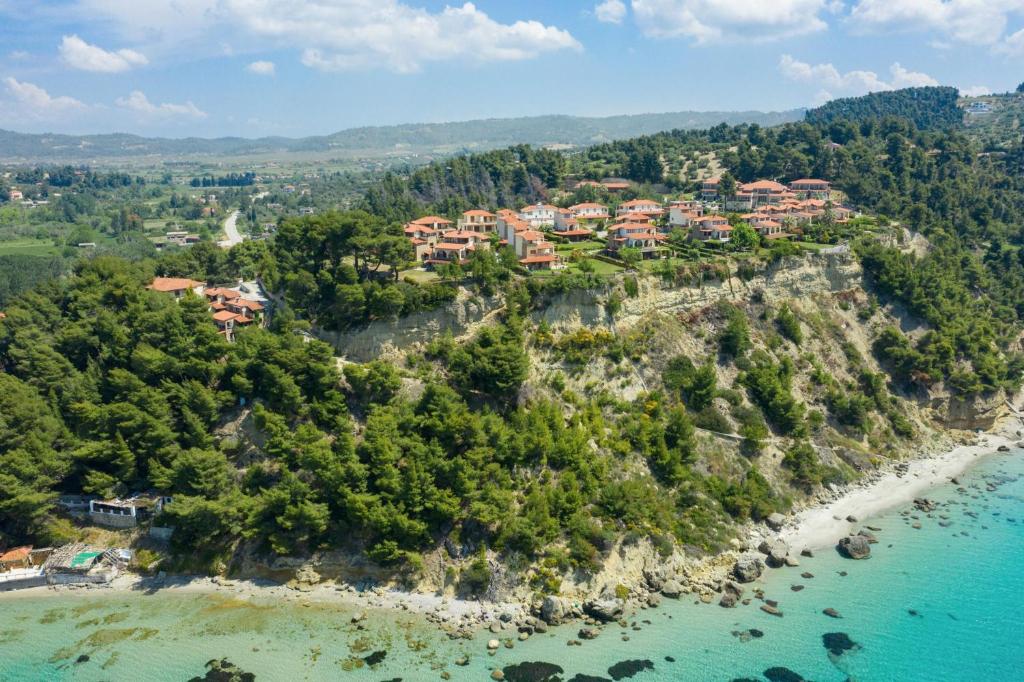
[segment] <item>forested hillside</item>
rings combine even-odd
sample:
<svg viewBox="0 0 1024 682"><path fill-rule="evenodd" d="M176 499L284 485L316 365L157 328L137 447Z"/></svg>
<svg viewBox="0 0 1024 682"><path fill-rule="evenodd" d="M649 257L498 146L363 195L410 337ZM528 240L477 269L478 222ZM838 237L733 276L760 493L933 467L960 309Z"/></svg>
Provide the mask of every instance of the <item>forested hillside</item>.
<svg viewBox="0 0 1024 682"><path fill-rule="evenodd" d="M175 528L170 547L176 567L223 571L246 560L337 549L368 557L384 570L415 576L430 568L468 594L487 590L494 556L531 572L526 587L539 592L598 569L618 542L648 542L663 554L722 549L740 521L762 518L829 483L852 479L944 427L934 405L997 400L1020 386L1024 272L1024 152L985 157L959 130L919 130L909 119L890 118L678 131L598 146L570 155L522 147L455 159L403 176L391 175L366 195L365 209L283 220L274 242L247 242L226 253L210 245L136 264L102 256L79 264L72 278L39 286L7 303L0 330L0 541L58 543L80 533L54 504L62 491L110 495L157 488L175 496L161 523ZM549 197L569 203L583 194L563 189L569 176L622 175L637 180L636 195L695 189L709 154L736 179L825 177L855 206L880 218L853 240L853 255L811 258L798 249L730 251L615 277L584 274L529 278L498 252L474 259L461 278L423 286L395 278L409 250L398 225L421 211L453 215L468 207L498 208ZM350 330L445 305L457 297L494 308L460 337L423 324L421 340L368 363L338 363L330 346L295 332L311 327ZM209 320L206 301L188 296L180 303L144 288L154 274L184 276L219 284L258 275L284 303L270 328L240 332L235 344L224 343ZM909 249L903 227L925 235Z"/></svg>
<svg viewBox="0 0 1024 682"><path fill-rule="evenodd" d="M920 129L925 130L932 129L936 130L962 126L963 112L957 105L959 94L956 88L944 86L930 86L903 89L889 92L870 93L864 96L831 100L822 106L807 111L805 117L808 122L814 124L827 124L838 120L859 121L870 119L879 119L891 116L907 119Z"/></svg>

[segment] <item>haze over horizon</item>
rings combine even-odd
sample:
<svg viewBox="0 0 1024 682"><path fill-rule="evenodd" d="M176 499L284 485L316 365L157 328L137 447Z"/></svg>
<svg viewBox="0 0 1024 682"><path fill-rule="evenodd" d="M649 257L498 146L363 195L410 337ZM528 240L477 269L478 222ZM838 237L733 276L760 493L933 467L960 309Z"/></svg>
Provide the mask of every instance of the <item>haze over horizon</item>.
<svg viewBox="0 0 1024 682"><path fill-rule="evenodd" d="M966 94L1012 90L1020 79L1019 65L1024 54L1024 4L1005 2L981 4L962 0L761 0L739 3L716 0L575 0L557 3L485 0L459 5L430 0L163 0L141 3L124 0L49 0L32 4L0 0L0 128L29 133L87 134L121 132L171 137L270 136L304 137L364 126L447 122L556 114L590 116L686 111L784 111L820 103L826 99L900 87L941 84L957 86Z"/></svg>

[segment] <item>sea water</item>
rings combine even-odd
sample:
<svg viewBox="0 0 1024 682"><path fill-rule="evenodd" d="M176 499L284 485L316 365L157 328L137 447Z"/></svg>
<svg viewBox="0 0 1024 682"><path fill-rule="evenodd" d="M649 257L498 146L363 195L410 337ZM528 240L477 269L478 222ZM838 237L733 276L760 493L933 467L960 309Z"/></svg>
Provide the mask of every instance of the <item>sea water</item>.
<svg viewBox="0 0 1024 682"><path fill-rule="evenodd" d="M569 646L580 625L559 627L488 655L485 648L488 637L514 638L515 633L482 634L472 641L451 641L416 616L399 612L377 613L358 623L351 622L359 607L313 602L299 596L288 600L208 594L85 591L40 595L0 594L0 681L91 680L183 681L203 674L208 660L225 658L260 680L439 680L444 672L453 680L486 680L497 667L510 679L628 679L646 682L669 680L929 680L1024 680L1024 643L1018 630L1024 608L1024 451L992 454L960 479L961 486L945 485L927 493L939 506L930 516L908 506L862 522L880 528L870 559L854 562L828 550L802 560L799 567L769 570L759 582L747 586L746 598L761 586L765 597L778 602L781 618L759 610L760 600L730 610L685 599L635 613L625 626L607 625L596 639ZM839 620L822 614L827 607L840 612ZM465 655L468 665L455 665ZM538 678L538 671L556 676Z"/></svg>

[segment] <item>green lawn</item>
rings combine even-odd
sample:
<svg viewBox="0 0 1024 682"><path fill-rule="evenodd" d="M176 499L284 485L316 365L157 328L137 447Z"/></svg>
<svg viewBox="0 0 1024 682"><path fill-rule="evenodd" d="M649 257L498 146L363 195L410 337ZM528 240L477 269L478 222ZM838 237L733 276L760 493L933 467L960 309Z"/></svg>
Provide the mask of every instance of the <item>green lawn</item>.
<svg viewBox="0 0 1024 682"><path fill-rule="evenodd" d="M590 251L600 250L605 248L605 243L594 241L582 241L580 242L571 242L557 245L556 250L559 254L566 253L570 253L575 250Z"/></svg>
<svg viewBox="0 0 1024 682"><path fill-rule="evenodd" d="M411 269L400 272L400 279L408 279L419 284L424 284L433 282L438 280L439 276L436 272Z"/></svg>
<svg viewBox="0 0 1024 682"><path fill-rule="evenodd" d="M8 241L0 241L0 255L21 255L42 256L59 255L60 249L56 247L49 240L41 240L29 238L24 238Z"/></svg>

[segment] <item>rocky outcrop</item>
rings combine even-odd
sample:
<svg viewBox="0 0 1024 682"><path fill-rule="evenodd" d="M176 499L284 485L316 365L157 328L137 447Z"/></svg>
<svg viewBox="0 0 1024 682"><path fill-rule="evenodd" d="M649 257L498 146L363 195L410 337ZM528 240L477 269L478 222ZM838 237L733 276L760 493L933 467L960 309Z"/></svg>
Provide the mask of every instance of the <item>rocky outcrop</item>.
<svg viewBox="0 0 1024 682"><path fill-rule="evenodd" d="M732 569L732 573L736 580L742 583L747 583L752 582L760 577L764 568L764 564L760 559L754 558L745 558L737 561Z"/></svg>
<svg viewBox="0 0 1024 682"><path fill-rule="evenodd" d="M781 530L785 522L785 517L777 512L768 516L765 520L766 525L772 530L777 532Z"/></svg>
<svg viewBox="0 0 1024 682"><path fill-rule="evenodd" d="M624 606L622 601L618 599L593 599L584 603L583 608L584 613L600 621L607 622L616 620L623 615Z"/></svg>
<svg viewBox="0 0 1024 682"><path fill-rule="evenodd" d="M574 618L580 613L571 601L563 597L548 595L544 599L541 605L540 612L540 616L543 621L550 625L558 625Z"/></svg>
<svg viewBox="0 0 1024 682"><path fill-rule="evenodd" d="M789 547L780 537L773 540L764 540L757 549L766 555L766 564L771 567L778 568L786 564L786 560L789 554Z"/></svg>
<svg viewBox="0 0 1024 682"><path fill-rule="evenodd" d="M844 556L851 559L867 559L870 555L870 544L868 538L862 535L855 535L842 538L839 541L837 547L840 553Z"/></svg>

